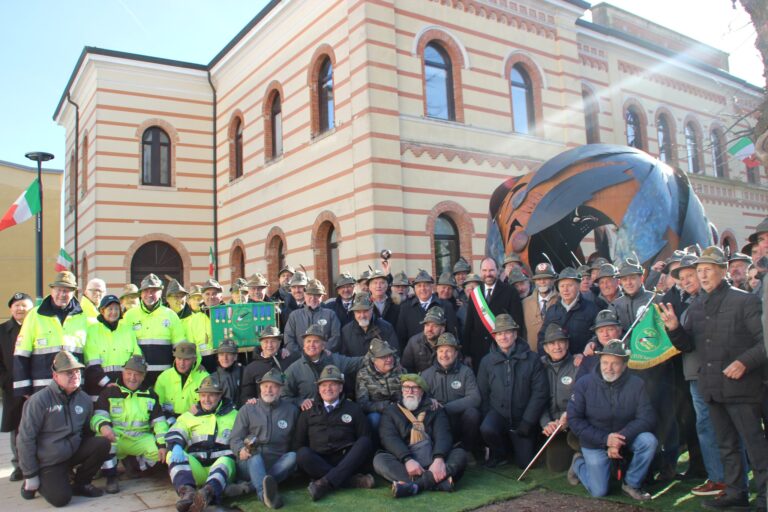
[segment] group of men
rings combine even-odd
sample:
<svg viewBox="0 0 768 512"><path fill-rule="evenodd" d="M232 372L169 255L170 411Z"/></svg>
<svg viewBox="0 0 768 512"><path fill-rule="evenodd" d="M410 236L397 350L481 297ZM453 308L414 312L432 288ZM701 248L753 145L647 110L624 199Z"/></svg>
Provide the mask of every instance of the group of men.
<svg viewBox="0 0 768 512"><path fill-rule="evenodd" d="M396 499L430 490L452 492L468 465L500 466L512 461L523 469L546 440L543 463L550 471L567 471L567 480L596 496L608 494L614 475L620 475L622 492L640 501L651 500L646 484L674 477L682 445L690 452L689 476L705 479L692 493L711 497L704 506L717 509L748 505L747 474L751 469L758 491L757 510L766 510L768 448L762 422L766 412L764 390L766 355L760 281L768 269L768 218L750 238L751 253L726 256L719 247L676 252L646 272L636 260L613 263L597 257L581 267L555 270L548 261L529 270L514 253L500 265L491 257L481 259L478 276L465 258L436 280L422 269L412 278L390 272L389 261L357 278L344 273L335 281L335 297L328 299L324 284L286 266L278 272L279 289L270 297L268 279L258 273L232 284L231 302L274 302L280 320L261 332L257 350L246 354L233 339L213 340L209 315L212 308L223 303L224 289L213 279L188 291L178 282L147 275L138 286L126 285L121 296L108 295L104 281L91 279L79 299L77 278L65 270L50 285L51 293L36 307L29 296L19 292L10 299L11 319L0 328L0 371L6 396L1 429L11 432L14 470L10 480L21 480L21 496L32 500L38 493L54 506L66 505L73 495L92 497L119 492L118 469L139 474L167 469L178 496L177 510L201 510L225 496L254 492L268 508L282 507L279 484L299 471L309 478L308 494L315 501L341 488L372 488L375 473L388 482ZM645 370L629 369L628 335L636 321L656 306L672 343L683 353ZM107 483L104 491L91 483L99 468ZM758 270L757 281L750 283L750 265Z"/></svg>

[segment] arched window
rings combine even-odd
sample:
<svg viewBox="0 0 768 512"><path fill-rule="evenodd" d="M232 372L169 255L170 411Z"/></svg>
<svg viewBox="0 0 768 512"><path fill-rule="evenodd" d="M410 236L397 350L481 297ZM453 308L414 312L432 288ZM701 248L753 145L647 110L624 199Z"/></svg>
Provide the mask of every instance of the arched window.
<svg viewBox="0 0 768 512"><path fill-rule="evenodd" d="M688 122L685 126L684 131L686 143L688 170L692 173L700 173L701 171L699 153L698 133L696 128L692 122Z"/></svg>
<svg viewBox="0 0 768 512"><path fill-rule="evenodd" d="M232 284L237 279L245 276L245 256L242 248L240 245L236 245L232 250L231 257L231 278Z"/></svg>
<svg viewBox="0 0 768 512"><path fill-rule="evenodd" d="M243 121L239 118L235 118L235 126L233 131L234 141L233 147L234 153L234 172L231 178L236 179L243 176Z"/></svg>
<svg viewBox="0 0 768 512"><path fill-rule="evenodd" d="M533 90L531 80L523 66L519 64L515 64L510 71L510 82L512 102L513 126L513 130L518 133L528 134L533 132L535 121L534 113Z"/></svg>
<svg viewBox="0 0 768 512"><path fill-rule="evenodd" d="M450 217L444 214L440 214L435 221L434 242L435 266L435 275L439 275L447 271L451 271L454 264L458 259L459 255L459 238L457 226Z"/></svg>
<svg viewBox="0 0 768 512"><path fill-rule="evenodd" d="M275 158L283 154L283 149L282 113L280 94L275 92L270 109L271 147L271 158Z"/></svg>
<svg viewBox="0 0 768 512"><path fill-rule="evenodd" d="M726 161L726 150L723 136L721 131L717 129L713 129L710 134L710 141L712 153L712 158L715 177L725 178L727 174Z"/></svg>
<svg viewBox="0 0 768 512"><path fill-rule="evenodd" d="M88 156L89 150L88 137L86 133L83 138L82 145L82 162L81 185L81 189L80 194L81 198L87 191L88 163Z"/></svg>
<svg viewBox="0 0 768 512"><path fill-rule="evenodd" d="M334 127L334 98L333 67L330 57L325 57L320 67L317 86L318 98L319 129L317 133L324 133Z"/></svg>
<svg viewBox="0 0 768 512"><path fill-rule="evenodd" d="M331 297L335 296L335 287L331 284L335 282L338 276L339 260L338 242L337 240L336 231L332 225L331 225L329 233L327 235L326 241L327 265L328 287L329 296Z"/></svg>
<svg viewBox="0 0 768 512"><path fill-rule="evenodd" d="M144 131L142 138L142 184L146 185L165 186L170 186L171 182L170 177L170 157L171 153L170 140L167 133L158 126L153 126Z"/></svg>
<svg viewBox="0 0 768 512"><path fill-rule="evenodd" d="M586 87L582 87L582 91L583 105L585 120L586 140L588 144L596 143L600 143L599 128L599 120L598 116L599 112L598 104L594 94Z"/></svg>
<svg viewBox="0 0 768 512"><path fill-rule="evenodd" d="M71 151L68 174L68 186L69 188L67 196L67 212L73 211L74 209L76 199L77 177L77 160L75 152Z"/></svg>
<svg viewBox="0 0 768 512"><path fill-rule="evenodd" d="M659 114L657 121L657 135L659 150L659 159L668 164L673 164L673 152L669 122L666 114Z"/></svg>
<svg viewBox="0 0 768 512"><path fill-rule="evenodd" d="M455 110L452 77L452 62L447 52L438 43L432 42L424 48L424 70L426 105L426 116L440 119L455 120Z"/></svg>
<svg viewBox="0 0 768 512"><path fill-rule="evenodd" d="M141 246L134 254L131 261L131 283L139 283L147 274L153 273L159 276L167 275L183 283L184 276L182 259L177 251L170 244L160 241L152 241Z"/></svg>
<svg viewBox="0 0 768 512"><path fill-rule="evenodd" d="M627 145L634 148L643 149L644 145L642 134L642 127L640 115L634 106L627 107L625 122L626 120Z"/></svg>

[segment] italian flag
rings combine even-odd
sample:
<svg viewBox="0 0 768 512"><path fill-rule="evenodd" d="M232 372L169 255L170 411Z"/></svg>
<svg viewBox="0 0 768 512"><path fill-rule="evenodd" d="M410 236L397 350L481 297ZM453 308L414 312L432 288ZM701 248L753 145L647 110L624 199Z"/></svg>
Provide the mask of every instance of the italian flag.
<svg viewBox="0 0 768 512"><path fill-rule="evenodd" d="M12 226L19 224L29 219L41 211L40 194L39 182L36 178L29 187L10 207L0 221L0 231Z"/></svg>
<svg viewBox="0 0 768 512"><path fill-rule="evenodd" d="M209 247L209 263L208 270L210 279L211 278L213 278L216 262L214 254L213 249L212 247Z"/></svg>
<svg viewBox="0 0 768 512"><path fill-rule="evenodd" d="M743 137L738 140L728 149L728 153L734 157L746 163L751 159L755 152L755 147L753 142L747 137Z"/></svg>
<svg viewBox="0 0 768 512"><path fill-rule="evenodd" d="M73 258L66 252L64 248L61 248L57 258L55 269L56 272L60 272L65 270L69 270L72 268Z"/></svg>

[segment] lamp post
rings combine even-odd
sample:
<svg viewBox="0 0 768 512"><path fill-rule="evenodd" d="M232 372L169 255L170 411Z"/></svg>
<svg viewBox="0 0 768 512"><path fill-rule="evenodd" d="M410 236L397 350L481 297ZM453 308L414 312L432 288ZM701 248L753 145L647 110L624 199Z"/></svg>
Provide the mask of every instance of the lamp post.
<svg viewBox="0 0 768 512"><path fill-rule="evenodd" d="M43 264L42 260L43 244L43 186L41 177L42 173L42 162L48 161L53 159L55 155L45 152L30 152L25 154L26 158L37 162L37 174L40 210L37 214L36 223L37 221L36 232L36 292L38 305L42 299L43 282Z"/></svg>

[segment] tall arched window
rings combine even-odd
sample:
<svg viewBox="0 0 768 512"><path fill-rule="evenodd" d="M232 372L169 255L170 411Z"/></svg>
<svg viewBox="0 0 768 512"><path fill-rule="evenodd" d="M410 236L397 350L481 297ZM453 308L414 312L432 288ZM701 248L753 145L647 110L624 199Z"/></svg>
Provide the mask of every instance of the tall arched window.
<svg viewBox="0 0 768 512"><path fill-rule="evenodd" d="M231 258L231 282L234 283L234 281L245 276L245 256L242 247L237 245L232 249Z"/></svg>
<svg viewBox="0 0 768 512"><path fill-rule="evenodd" d="M447 52L438 43L432 42L424 48L424 70L426 105L426 116L435 118L449 120L455 120L455 110L452 77L452 62Z"/></svg>
<svg viewBox="0 0 768 512"><path fill-rule="evenodd" d="M726 165L726 159L724 138L721 131L717 129L713 129L710 134L710 141L712 153L712 158L715 176L723 178L726 177L727 172Z"/></svg>
<svg viewBox="0 0 768 512"><path fill-rule="evenodd" d="M337 240L336 231L331 224L330 230L327 235L326 241L327 265L328 287L329 296L335 296L333 282L334 284L338 276L339 260L338 242Z"/></svg>
<svg viewBox="0 0 768 512"><path fill-rule="evenodd" d="M671 137L671 133L668 119L666 114L659 114L657 121L657 135L659 150L659 159L668 164L673 164L673 152Z"/></svg>
<svg viewBox="0 0 768 512"><path fill-rule="evenodd" d="M588 88L583 86L582 91L583 105L585 120L586 140L588 144L596 143L600 143L599 128L599 110L597 100L592 92Z"/></svg>
<svg viewBox="0 0 768 512"><path fill-rule="evenodd" d="M510 83L512 102L513 126L513 130L518 133L528 134L533 132L535 121L534 113L533 90L531 80L523 66L519 64L515 64L510 71Z"/></svg>
<svg viewBox="0 0 768 512"><path fill-rule="evenodd" d="M68 172L68 186L69 188L67 196L67 212L73 211L74 209L76 199L77 177L77 158L75 153L73 150L70 155L70 160Z"/></svg>
<svg viewBox="0 0 768 512"><path fill-rule="evenodd" d="M325 57L320 67L317 86L318 98L319 129L318 133L326 132L334 127L334 114L333 67L330 57Z"/></svg>
<svg viewBox="0 0 768 512"><path fill-rule="evenodd" d="M273 98L270 110L271 146L271 157L274 158L283 154L282 111L280 94L276 93Z"/></svg>
<svg viewBox="0 0 768 512"><path fill-rule="evenodd" d="M88 173L88 159L89 149L88 136L86 133L83 138L82 145L82 158L81 187L80 196L84 195L87 191L88 181L87 183Z"/></svg>
<svg viewBox="0 0 768 512"><path fill-rule="evenodd" d="M701 173L699 154L698 134L696 128L692 122L688 122L685 126L684 131L686 143L688 170L692 173Z"/></svg>
<svg viewBox="0 0 768 512"><path fill-rule="evenodd" d="M627 107L626 116L626 123L627 145L634 148L643 149L644 145L644 141L642 139L642 128L640 115L634 106Z"/></svg>
<svg viewBox="0 0 768 512"><path fill-rule="evenodd" d="M438 276L444 272L451 271L454 264L458 259L460 250L458 230L452 219L448 215L442 214L437 217L435 222L434 241L435 267L435 271Z"/></svg>
<svg viewBox="0 0 768 512"><path fill-rule="evenodd" d="M170 164L171 154L170 140L167 133L158 126L153 126L144 131L142 138L142 184L146 185L165 186L170 186L171 182Z"/></svg>
<svg viewBox="0 0 768 512"><path fill-rule="evenodd" d="M233 147L234 151L234 167L233 180L243 176L243 123L240 118L236 118L235 121L234 134L234 143Z"/></svg>

